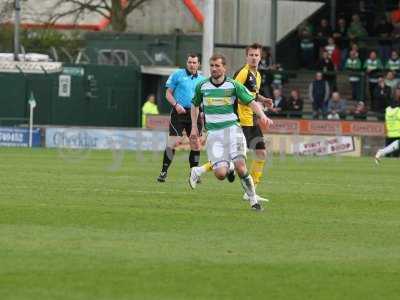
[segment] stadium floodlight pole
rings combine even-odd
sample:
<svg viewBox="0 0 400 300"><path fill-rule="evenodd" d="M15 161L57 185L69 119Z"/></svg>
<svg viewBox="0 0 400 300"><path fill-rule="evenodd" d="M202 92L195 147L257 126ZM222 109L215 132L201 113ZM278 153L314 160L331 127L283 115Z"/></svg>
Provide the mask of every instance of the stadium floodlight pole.
<svg viewBox="0 0 400 300"><path fill-rule="evenodd" d="M271 0L271 14L270 21L271 19L270 26L270 37L271 57L272 63L276 63L276 53L277 33L277 23L278 5L277 0Z"/></svg>
<svg viewBox="0 0 400 300"><path fill-rule="evenodd" d="M20 4L20 0L14 0L14 9L15 13L14 26L14 60L17 61L19 60L20 46L20 24L21 20L20 15L21 8Z"/></svg>
<svg viewBox="0 0 400 300"><path fill-rule="evenodd" d="M205 17L203 25L203 35L202 58L202 74L206 77L210 76L209 67L208 68L209 63L209 59L212 55L214 50L214 32L215 10L215 0L205 0L204 9L204 17Z"/></svg>

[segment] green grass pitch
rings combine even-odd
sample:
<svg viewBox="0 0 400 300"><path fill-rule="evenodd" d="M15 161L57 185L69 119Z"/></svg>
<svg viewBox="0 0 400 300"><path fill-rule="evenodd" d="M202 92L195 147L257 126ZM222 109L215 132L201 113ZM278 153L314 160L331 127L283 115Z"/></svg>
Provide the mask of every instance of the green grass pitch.
<svg viewBox="0 0 400 300"><path fill-rule="evenodd" d="M400 216L399 177L400 160L385 159L380 167L376 167L371 158L349 158L339 157L299 159L294 157L273 157L258 190L259 194L271 200L262 214L250 211L247 203L241 200L242 192L239 182L220 182L208 173L196 190L191 192L187 184L187 152L178 152L165 185L155 182L161 163L161 153L114 153L106 151L79 152L38 149L4 149L0 150L1 163L0 180L0 299L66 299L70 300L141 299L400 299Z"/></svg>

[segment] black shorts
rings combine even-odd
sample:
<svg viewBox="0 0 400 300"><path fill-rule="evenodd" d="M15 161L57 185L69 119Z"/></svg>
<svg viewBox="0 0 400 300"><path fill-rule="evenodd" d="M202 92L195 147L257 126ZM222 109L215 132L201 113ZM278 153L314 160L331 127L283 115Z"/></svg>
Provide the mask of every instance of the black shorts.
<svg viewBox="0 0 400 300"><path fill-rule="evenodd" d="M183 130L185 130L187 136L190 136L192 125L190 113L190 109L186 109L187 112L184 114L178 114L174 107L171 112L170 118L169 131L169 136L183 136ZM198 123L198 127L199 135L201 135L202 131L202 124L199 116Z"/></svg>
<svg viewBox="0 0 400 300"><path fill-rule="evenodd" d="M242 126L242 128L244 135L246 139L247 147L249 149L255 150L259 150L266 149L262 131L258 125L254 125L256 126Z"/></svg>

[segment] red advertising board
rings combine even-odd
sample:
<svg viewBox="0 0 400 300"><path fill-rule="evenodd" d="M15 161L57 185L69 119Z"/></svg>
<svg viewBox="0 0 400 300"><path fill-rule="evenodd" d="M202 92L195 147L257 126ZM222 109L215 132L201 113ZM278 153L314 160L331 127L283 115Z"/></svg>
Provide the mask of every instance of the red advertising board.
<svg viewBox="0 0 400 300"><path fill-rule="evenodd" d="M274 123L265 133L290 134L313 135L338 135L361 136L385 136L385 127L384 122L378 122L346 121L315 120L303 120L281 119L273 119ZM169 116L161 115L147 116L147 127L151 129L168 129L169 125Z"/></svg>

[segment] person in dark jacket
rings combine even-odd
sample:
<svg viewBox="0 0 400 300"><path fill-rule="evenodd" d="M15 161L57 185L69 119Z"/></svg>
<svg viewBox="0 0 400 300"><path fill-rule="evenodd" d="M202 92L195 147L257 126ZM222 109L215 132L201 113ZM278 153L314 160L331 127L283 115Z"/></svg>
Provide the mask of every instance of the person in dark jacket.
<svg viewBox="0 0 400 300"><path fill-rule="evenodd" d="M286 98L282 95L282 93L280 89L274 89L273 94L273 102L274 106L268 110L269 114L273 117L286 117L287 111L287 102Z"/></svg>
<svg viewBox="0 0 400 300"><path fill-rule="evenodd" d="M328 100L330 95L330 91L329 86L327 81L323 79L323 76L321 72L317 72L316 75L315 80L312 81L309 86L309 99L311 100L313 109L313 118L317 120L321 114L322 118L325 113L325 106Z"/></svg>
<svg viewBox="0 0 400 300"><path fill-rule="evenodd" d="M300 118L302 117L303 105L303 101L300 96L300 93L298 89L293 89L288 100L287 107L288 113L288 117L293 118Z"/></svg>
<svg viewBox="0 0 400 300"><path fill-rule="evenodd" d="M392 99L391 94L392 96L391 89L391 88L385 84L385 81L383 76L379 76L378 78L378 82L374 90L375 107L371 108L377 112L378 121L379 120L384 120L385 111L386 107L390 106Z"/></svg>

